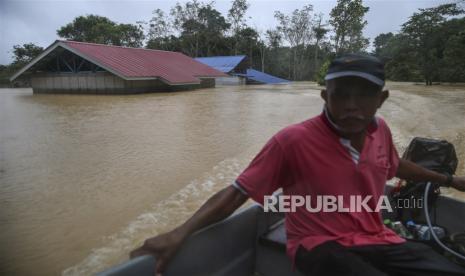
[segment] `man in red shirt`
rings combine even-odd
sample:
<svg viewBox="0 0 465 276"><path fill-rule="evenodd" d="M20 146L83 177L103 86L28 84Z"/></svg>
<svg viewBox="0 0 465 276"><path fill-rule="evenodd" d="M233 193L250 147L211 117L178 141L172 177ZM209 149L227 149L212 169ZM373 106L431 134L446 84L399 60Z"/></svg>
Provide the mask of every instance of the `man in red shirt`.
<svg viewBox="0 0 465 276"><path fill-rule="evenodd" d="M214 195L186 222L171 232L148 239L142 247L132 252L132 257L144 254L154 254L157 258L157 272L162 272L185 238L197 230L223 219L231 214L250 197L258 203L264 204L267 197L281 187L284 196L305 196L312 201L307 205L300 205L292 212L286 212L287 252L299 270L308 275L465 275L464 269L450 262L426 246L406 241L384 226L380 212L376 211L387 180L395 176L412 181L429 181L446 185L465 192L465 177L451 177L428 170L406 160L399 159L389 128L383 119L374 115L388 97L388 91L384 89L384 66L377 58L360 55L347 55L333 60L326 76L326 89L320 92L326 104L321 115L283 129L273 136L233 184ZM322 196L338 197L340 210L335 212L309 211L309 207L317 210L317 198ZM364 205L373 212L363 208L354 211L350 197L365 198Z"/></svg>

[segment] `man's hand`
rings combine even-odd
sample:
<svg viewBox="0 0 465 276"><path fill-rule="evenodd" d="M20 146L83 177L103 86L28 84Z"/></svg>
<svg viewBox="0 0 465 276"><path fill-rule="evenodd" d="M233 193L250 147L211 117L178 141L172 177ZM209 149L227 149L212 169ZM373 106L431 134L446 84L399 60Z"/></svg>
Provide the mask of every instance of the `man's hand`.
<svg viewBox="0 0 465 276"><path fill-rule="evenodd" d="M400 159L398 168L396 176L402 179L414 181L430 181L434 183L438 183L444 185L448 177L445 175L422 167L410 161L404 159ZM460 191L465 191L465 177L453 177L450 187L454 188Z"/></svg>
<svg viewBox="0 0 465 276"><path fill-rule="evenodd" d="M146 254L154 255L156 259L156 266L155 271L156 275L160 275L165 269L167 263L172 259L184 240L184 236L176 230L160 235L147 239L142 246L136 249L130 253L130 258L134 258L143 255L148 255Z"/></svg>
<svg viewBox="0 0 465 276"><path fill-rule="evenodd" d="M452 187L460 191L465 192L465 177L453 177L452 184L451 182L451 187Z"/></svg>
<svg viewBox="0 0 465 276"><path fill-rule="evenodd" d="M133 258L138 256L150 254L156 256L156 266L155 271L156 275L161 275L165 268L168 262L172 259L184 240L190 235L196 231L211 224L222 220L230 215L249 198L240 191L231 185L211 196L200 208L196 213L181 226L172 231L146 240L143 245L130 253L130 257Z"/></svg>

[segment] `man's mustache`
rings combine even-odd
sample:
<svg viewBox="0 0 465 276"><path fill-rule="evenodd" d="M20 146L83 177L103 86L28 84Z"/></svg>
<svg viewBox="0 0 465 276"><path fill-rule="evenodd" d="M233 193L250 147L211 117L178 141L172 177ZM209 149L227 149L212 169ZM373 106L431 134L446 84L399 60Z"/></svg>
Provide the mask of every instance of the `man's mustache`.
<svg viewBox="0 0 465 276"><path fill-rule="evenodd" d="M361 120L366 120L366 118L362 115L353 115L349 114L351 115L344 115L340 117L339 116L339 120L345 120L349 119L350 120L354 119Z"/></svg>

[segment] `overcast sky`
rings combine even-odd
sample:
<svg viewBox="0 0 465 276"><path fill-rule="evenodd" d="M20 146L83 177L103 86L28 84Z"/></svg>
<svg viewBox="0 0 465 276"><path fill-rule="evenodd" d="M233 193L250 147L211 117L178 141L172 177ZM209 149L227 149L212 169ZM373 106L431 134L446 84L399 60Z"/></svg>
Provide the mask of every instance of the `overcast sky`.
<svg viewBox="0 0 465 276"><path fill-rule="evenodd" d="M0 0L0 64L9 64L12 60L12 46L31 42L42 47L46 47L58 39L56 32L60 27L70 22L79 15L94 14L107 17L118 23L134 23L141 20L150 21L152 10L159 8L167 12L177 1L128 1L102 0L98 1L80 0ZM364 31L365 36L372 39L381 33L398 31L401 24L405 22L411 14L420 8L431 7L449 1L433 0L407 0L403 1L385 0L365 0L364 4L370 8L366 16L368 24ZM248 0L251 5L247 13L249 25L256 27L260 30L265 30L277 25L273 15L276 10L288 13L309 3L313 5L316 13L323 13L326 21L331 8L335 5L336 1L310 1L296 0L292 1L276 0ZM231 5L231 1L217 0L215 6L225 17Z"/></svg>

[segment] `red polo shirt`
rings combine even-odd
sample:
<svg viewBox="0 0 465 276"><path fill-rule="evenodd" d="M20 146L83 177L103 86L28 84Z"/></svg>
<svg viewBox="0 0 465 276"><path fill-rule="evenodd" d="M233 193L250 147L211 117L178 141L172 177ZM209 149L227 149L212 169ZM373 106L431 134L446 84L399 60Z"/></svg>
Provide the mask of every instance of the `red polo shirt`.
<svg viewBox="0 0 465 276"><path fill-rule="evenodd" d="M357 164L353 160L347 148L342 145L341 140L324 114L300 123L292 125L282 130L272 137L264 147L237 179L236 183L254 200L263 205L265 195L270 195L280 187L285 195L309 196L316 200L318 195L344 196L344 207L350 208L349 196L374 196L367 204L375 211L379 197L383 195L386 181L395 176L399 162L398 154L393 143L390 130L382 119L377 118L377 124L372 124L368 129L364 145ZM405 241L384 225L380 212L367 212L363 209L359 212L324 212L310 213L304 206L297 208L296 212L287 212L285 222L287 237L287 252L293 261L298 244L310 249L324 242L333 240L345 246L400 243Z"/></svg>

